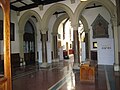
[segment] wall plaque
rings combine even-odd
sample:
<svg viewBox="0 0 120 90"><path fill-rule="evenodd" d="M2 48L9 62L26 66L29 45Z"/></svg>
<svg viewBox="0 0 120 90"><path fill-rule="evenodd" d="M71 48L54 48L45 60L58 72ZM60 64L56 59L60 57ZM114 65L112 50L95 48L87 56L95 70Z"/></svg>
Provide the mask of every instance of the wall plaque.
<svg viewBox="0 0 120 90"><path fill-rule="evenodd" d="M94 21L91 26L92 26L93 34L93 38L108 38L109 37L108 32L108 27L109 23L99 14Z"/></svg>

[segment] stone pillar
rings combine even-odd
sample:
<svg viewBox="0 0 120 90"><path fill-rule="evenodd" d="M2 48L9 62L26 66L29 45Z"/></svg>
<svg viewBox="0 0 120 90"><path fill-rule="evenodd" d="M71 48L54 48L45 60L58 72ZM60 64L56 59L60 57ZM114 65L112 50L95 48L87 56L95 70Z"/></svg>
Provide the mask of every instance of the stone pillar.
<svg viewBox="0 0 120 90"><path fill-rule="evenodd" d="M42 65L39 67L44 68L50 67L49 66L47 62L47 48L46 44L47 38L47 34L46 33L42 33L41 35L42 47Z"/></svg>
<svg viewBox="0 0 120 90"><path fill-rule="evenodd" d="M25 65L24 56L24 46L23 48L24 44L23 40L24 42L23 38L24 34L24 30L19 30L19 43L20 47L19 45L20 55L20 66L24 66Z"/></svg>
<svg viewBox="0 0 120 90"><path fill-rule="evenodd" d="M113 27L112 25L113 30L114 40L114 48L115 50L114 51L115 55L114 53L115 57L114 60L115 58L114 63L114 71L119 71L120 70L119 65L118 52L118 31L117 24L117 20L114 16L111 20L112 22Z"/></svg>
<svg viewBox="0 0 120 90"><path fill-rule="evenodd" d="M89 59L91 58L90 47L90 31L89 33L90 29L86 30L85 31L85 40L86 46L85 44L86 48L86 58ZM88 56L87 57L87 55L88 55Z"/></svg>
<svg viewBox="0 0 120 90"><path fill-rule="evenodd" d="M79 45L79 40L78 29L78 25L74 25L73 28L73 43L74 57L74 62L73 69L80 69L80 66L79 68L80 64L80 58Z"/></svg>
<svg viewBox="0 0 120 90"><path fill-rule="evenodd" d="M53 37L53 56L54 54L53 59L57 59L58 57L58 53L57 40L57 33L52 33Z"/></svg>

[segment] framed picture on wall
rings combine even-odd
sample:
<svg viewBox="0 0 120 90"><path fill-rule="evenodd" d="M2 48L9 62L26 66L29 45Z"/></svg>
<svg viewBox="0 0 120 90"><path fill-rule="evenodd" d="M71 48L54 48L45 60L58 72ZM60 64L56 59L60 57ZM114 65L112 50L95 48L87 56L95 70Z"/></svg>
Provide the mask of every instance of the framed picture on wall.
<svg viewBox="0 0 120 90"><path fill-rule="evenodd" d="M108 38L109 36L108 31L108 27L109 23L99 14L94 21L91 26L92 26L93 32L93 38Z"/></svg>
<svg viewBox="0 0 120 90"><path fill-rule="evenodd" d="M15 40L15 32L14 34L15 28L15 24L14 23L10 23L10 40L13 41ZM3 40L3 20L0 20L0 40Z"/></svg>
<svg viewBox="0 0 120 90"><path fill-rule="evenodd" d="M97 42L93 42L93 47L94 49L97 48Z"/></svg>

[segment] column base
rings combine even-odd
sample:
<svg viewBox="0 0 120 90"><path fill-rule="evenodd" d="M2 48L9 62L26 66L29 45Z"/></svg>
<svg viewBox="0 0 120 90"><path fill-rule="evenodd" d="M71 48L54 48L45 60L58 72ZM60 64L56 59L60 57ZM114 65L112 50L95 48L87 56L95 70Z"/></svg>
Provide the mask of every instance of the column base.
<svg viewBox="0 0 120 90"><path fill-rule="evenodd" d="M120 71L120 66L118 64L114 64L114 71Z"/></svg>
<svg viewBox="0 0 120 90"><path fill-rule="evenodd" d="M23 60L23 66L27 65L26 64L25 60L24 62Z"/></svg>
<svg viewBox="0 0 120 90"><path fill-rule="evenodd" d="M24 66L23 65L22 61L21 63L20 61L20 67Z"/></svg>
<svg viewBox="0 0 120 90"><path fill-rule="evenodd" d="M52 62L59 62L59 59L57 58L55 59L53 59Z"/></svg>
<svg viewBox="0 0 120 90"><path fill-rule="evenodd" d="M51 66L47 63L42 63L40 66L40 68L47 68Z"/></svg>
<svg viewBox="0 0 120 90"><path fill-rule="evenodd" d="M73 69L76 70L80 70L80 64L78 63L74 63L73 65Z"/></svg>

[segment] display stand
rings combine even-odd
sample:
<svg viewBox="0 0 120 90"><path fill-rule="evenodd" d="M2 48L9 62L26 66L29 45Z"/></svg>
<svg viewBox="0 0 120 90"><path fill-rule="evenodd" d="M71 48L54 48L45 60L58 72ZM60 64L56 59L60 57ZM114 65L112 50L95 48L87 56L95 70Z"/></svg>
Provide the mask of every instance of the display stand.
<svg viewBox="0 0 120 90"><path fill-rule="evenodd" d="M81 64L80 69L80 81L83 82L95 83L95 76L97 65L95 62L94 65L92 61L88 61L88 62Z"/></svg>

